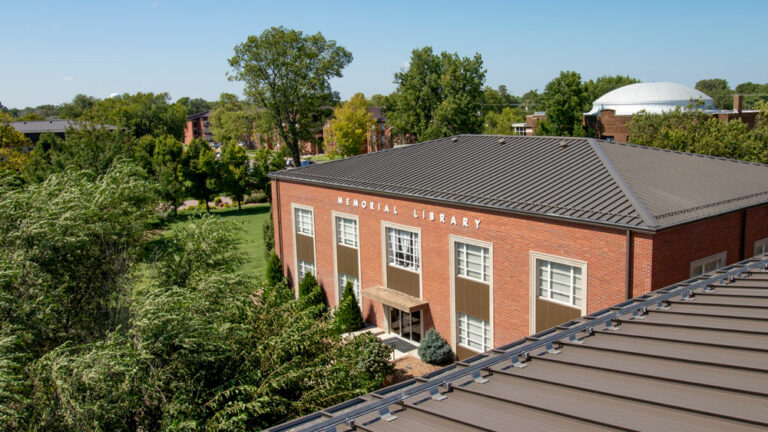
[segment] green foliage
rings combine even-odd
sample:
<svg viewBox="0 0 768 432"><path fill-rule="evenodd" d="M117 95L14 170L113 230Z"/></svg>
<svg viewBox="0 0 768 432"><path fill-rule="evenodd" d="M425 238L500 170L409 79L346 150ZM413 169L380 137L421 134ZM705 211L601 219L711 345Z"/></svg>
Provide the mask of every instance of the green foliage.
<svg viewBox="0 0 768 432"><path fill-rule="evenodd" d="M232 71L229 79L245 82L246 94L257 105L264 108L264 123L270 126L269 130L277 131L290 151L296 166L300 165L299 141L310 141L321 127L324 120L319 114L324 107L337 105L338 95L331 90L329 79L343 76L341 70L353 60L351 53L331 40L326 40L321 33L306 35L299 31L278 27L271 27L257 36L249 36L247 40L234 48L235 54L229 61Z"/></svg>
<svg viewBox="0 0 768 432"><path fill-rule="evenodd" d="M482 113L485 118L490 113L501 113L506 108L518 107L520 104L520 98L509 94L505 85L500 85L497 90L487 86L483 88Z"/></svg>
<svg viewBox="0 0 768 432"><path fill-rule="evenodd" d="M421 360L427 363L437 365L443 365L451 362L454 360L455 356L450 346L434 328L430 328L426 333L424 337L420 342L418 353Z"/></svg>
<svg viewBox="0 0 768 432"><path fill-rule="evenodd" d="M521 108L503 108L503 110L499 113L492 111L485 116L485 121L483 131L485 134L508 135L514 135L515 133L513 126L513 123L525 122L526 112Z"/></svg>
<svg viewBox="0 0 768 432"><path fill-rule="evenodd" d="M184 185L182 177L182 156L184 151L183 144L171 136L166 135L156 139L151 164L157 180L159 193L162 199L172 205L174 214L183 199L185 194Z"/></svg>
<svg viewBox="0 0 768 432"><path fill-rule="evenodd" d="M481 110L483 98L483 86L485 79L482 57L478 54L470 58L444 52L438 55L434 54L430 46L413 50L408 70L395 74L396 91L388 97L386 108L389 121L396 133L408 136L412 141L420 141L464 133L479 133L482 129L483 119L478 114Z"/></svg>
<svg viewBox="0 0 768 432"><path fill-rule="evenodd" d="M734 90L735 93L744 95L743 102L743 109L758 109L760 103L768 101L768 83L762 84L763 85L750 82L748 82L737 85Z"/></svg>
<svg viewBox="0 0 768 432"><path fill-rule="evenodd" d="M364 325L363 318L361 312L354 294L352 282L348 281L344 288L344 292L339 305L334 314L334 322L339 332L342 333L352 332L361 329Z"/></svg>
<svg viewBox="0 0 768 432"><path fill-rule="evenodd" d="M305 309L312 310L315 316L319 316L326 310L324 291L313 274L308 272L301 278L298 287L298 300Z"/></svg>
<svg viewBox="0 0 768 432"><path fill-rule="evenodd" d="M268 286L274 286L285 282L285 278L283 272L282 264L280 259L273 250L270 255L267 265L265 278Z"/></svg>
<svg viewBox="0 0 768 432"><path fill-rule="evenodd" d="M230 196L237 204L240 210L243 198L253 187L250 162L243 148L235 143L229 142L222 147L219 160L220 167L218 172L219 182L219 190L230 195Z"/></svg>
<svg viewBox="0 0 768 432"><path fill-rule="evenodd" d="M332 135L332 139L335 143L332 152L335 156L346 157L360 154L366 139L367 135L374 123L373 115L368 110L368 102L362 93L356 93L351 99L334 109L334 118L330 122L330 128Z"/></svg>
<svg viewBox="0 0 768 432"><path fill-rule="evenodd" d="M543 94L546 119L538 124L536 135L561 136L584 136L584 130L581 124L583 112L589 103L587 91L582 83L580 74L572 71L562 71L559 76L548 83Z"/></svg>
<svg viewBox="0 0 768 432"><path fill-rule="evenodd" d="M216 188L217 174L217 166L215 153L211 147L203 140L196 137L188 146L181 159L181 171L187 193L194 198L204 202L206 210L208 211L208 203L213 192Z"/></svg>
<svg viewBox="0 0 768 432"><path fill-rule="evenodd" d="M698 81L695 85L695 88L700 91L713 98L714 100L715 107L719 109L733 109L733 91L726 80L717 78L712 79L706 79Z"/></svg>
<svg viewBox="0 0 768 432"><path fill-rule="evenodd" d="M177 104L182 105L186 110L187 116L202 113L211 110L214 106L214 104L205 100L201 98L195 98L183 97L177 100Z"/></svg>
<svg viewBox="0 0 768 432"><path fill-rule="evenodd" d="M5 169L19 172L27 162L28 156L25 150L31 143L24 134L19 132L9 124L13 119L7 114L0 111L0 169Z"/></svg>
<svg viewBox="0 0 768 432"><path fill-rule="evenodd" d="M251 181L253 185L253 189L263 191L271 201L271 185L270 180L267 174L274 171L278 171L286 168L285 162L285 158L279 151L272 151L266 148L259 148L255 153L253 170L251 172ZM285 147L281 147L283 150Z"/></svg>
<svg viewBox="0 0 768 432"><path fill-rule="evenodd" d="M676 110L662 114L640 114L634 116L628 125L629 133L632 143L680 151L710 155L762 163L768 163L768 125L766 113L761 113L754 129L750 131L747 125L737 119L727 122L723 122L698 110L677 108Z"/></svg>
<svg viewBox="0 0 768 432"><path fill-rule="evenodd" d="M79 118L94 107L97 102L96 98L82 94L78 94L73 98L72 102L62 104L59 108L59 117L61 118L74 120Z"/></svg>
<svg viewBox="0 0 768 432"><path fill-rule="evenodd" d="M270 206L269 215L262 228L262 232L264 241L264 255L265 259L268 263L272 260L272 256L274 253L275 239L274 224L272 210ZM282 269L281 272L282 275Z"/></svg>
<svg viewBox="0 0 768 432"><path fill-rule="evenodd" d="M187 117L186 107L178 103L170 104L170 96L166 93L138 93L132 95L127 93L101 100L96 101L90 110L85 112L79 119L98 124L108 124L128 128L134 137L138 138L148 135L157 136L170 135L179 140L183 139L184 130Z"/></svg>
<svg viewBox="0 0 768 432"><path fill-rule="evenodd" d="M254 133L260 125L262 117L257 108L252 104L246 101L239 101L236 95L228 93L222 93L215 109L213 109L209 118L212 131L217 142L228 143L236 143L241 142L249 148L252 146ZM268 127L260 129L269 130Z"/></svg>

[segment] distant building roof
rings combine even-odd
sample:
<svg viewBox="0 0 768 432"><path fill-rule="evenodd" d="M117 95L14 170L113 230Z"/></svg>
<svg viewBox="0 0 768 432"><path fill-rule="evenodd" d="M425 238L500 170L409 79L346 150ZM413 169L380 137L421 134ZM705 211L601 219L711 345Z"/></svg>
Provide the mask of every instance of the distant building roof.
<svg viewBox="0 0 768 432"><path fill-rule="evenodd" d="M463 431L492 430L603 431L607 430L680 431L753 431L768 428L768 254L763 255L654 292L507 345L427 375L385 388L275 427L270 431Z"/></svg>
<svg viewBox="0 0 768 432"><path fill-rule="evenodd" d="M56 119L55 120L33 121L26 121L10 122L9 125L21 133L29 134L34 133L44 133L48 132L55 133L64 133L67 129L80 127L81 123L72 120ZM117 128L111 125L98 125L99 128L107 128L113 130Z"/></svg>
<svg viewBox="0 0 768 432"><path fill-rule="evenodd" d="M386 115L384 109L381 107L371 107L369 108L368 109L368 113L369 112L373 115L374 119L380 122L386 122Z"/></svg>
<svg viewBox="0 0 768 432"><path fill-rule="evenodd" d="M763 203L768 202L768 165L752 163L585 138L520 136L460 135L305 167L271 173L272 178L419 200L430 201L614 226L648 232Z"/></svg>
<svg viewBox="0 0 768 432"><path fill-rule="evenodd" d="M616 115L632 115L642 111L656 114L673 110L677 107L683 107L689 105L695 100L700 102L699 109L714 109L714 100L702 92L684 85L670 82L653 82L651 83L637 83L624 86L607 93L593 102L593 107L586 115L597 115L603 110L608 109L615 110Z"/></svg>
<svg viewBox="0 0 768 432"><path fill-rule="evenodd" d="M202 112L194 114L188 116L188 121L193 120L198 118L209 117L210 115L210 111L206 111Z"/></svg>

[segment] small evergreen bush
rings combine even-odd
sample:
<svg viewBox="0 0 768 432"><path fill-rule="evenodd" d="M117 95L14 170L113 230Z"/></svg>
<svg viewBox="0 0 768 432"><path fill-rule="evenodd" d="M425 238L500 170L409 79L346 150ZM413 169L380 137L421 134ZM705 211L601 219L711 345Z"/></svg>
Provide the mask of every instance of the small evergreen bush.
<svg viewBox="0 0 768 432"><path fill-rule="evenodd" d="M362 315L354 294L352 282L349 280L345 286L343 295L338 308L334 316L335 323L339 333L345 333L355 331L361 329L364 324Z"/></svg>
<svg viewBox="0 0 768 432"><path fill-rule="evenodd" d="M435 365L444 365L453 361L455 356L451 348L445 339L433 328L430 328L421 341L418 351L419 356L423 362Z"/></svg>
<svg viewBox="0 0 768 432"><path fill-rule="evenodd" d="M262 227L262 231L264 242L264 250L265 258L268 263L274 253L275 237L274 229L274 225L271 207L267 219Z"/></svg>
<svg viewBox="0 0 768 432"><path fill-rule="evenodd" d="M266 274L266 281L269 286L274 286L281 283L285 282L281 261L279 257L272 251L267 263Z"/></svg>
<svg viewBox="0 0 768 432"><path fill-rule="evenodd" d="M299 299L305 308L316 308L318 317L325 311L324 292L322 288L318 283L316 277L310 273L308 271L304 276L299 284L298 290L299 292Z"/></svg>

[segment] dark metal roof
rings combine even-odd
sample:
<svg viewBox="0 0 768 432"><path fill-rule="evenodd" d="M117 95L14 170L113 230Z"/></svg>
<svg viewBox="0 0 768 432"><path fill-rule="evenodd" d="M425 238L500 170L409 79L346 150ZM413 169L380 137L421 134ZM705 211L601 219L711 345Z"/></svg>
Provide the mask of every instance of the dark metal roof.
<svg viewBox="0 0 768 432"><path fill-rule="evenodd" d="M768 166L583 138L460 135L311 166L272 173L273 178L418 199L574 220L651 231L768 201Z"/></svg>
<svg viewBox="0 0 768 432"><path fill-rule="evenodd" d="M551 430L742 431L768 429L768 255L762 255L626 302L453 365L426 376L413 379L275 427L273 431L326 431Z"/></svg>
<svg viewBox="0 0 768 432"><path fill-rule="evenodd" d="M188 116L188 121L190 121L199 118L209 117L210 115L210 110L208 111L204 111L199 113L193 114Z"/></svg>
<svg viewBox="0 0 768 432"><path fill-rule="evenodd" d="M54 119L56 120L32 121L26 121L10 122L9 125L21 133L44 133L48 132L55 133L63 133L67 131L67 129L80 127L81 123L71 120ZM107 128L113 130L117 128L114 126L106 125L96 125L97 128Z"/></svg>

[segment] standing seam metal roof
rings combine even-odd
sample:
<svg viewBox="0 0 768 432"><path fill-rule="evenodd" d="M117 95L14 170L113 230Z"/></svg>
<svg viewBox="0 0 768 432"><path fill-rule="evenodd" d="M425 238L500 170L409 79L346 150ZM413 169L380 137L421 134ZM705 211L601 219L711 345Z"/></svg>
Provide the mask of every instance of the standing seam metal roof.
<svg viewBox="0 0 768 432"><path fill-rule="evenodd" d="M340 160L272 173L271 178L377 193L546 216L651 231L737 209L768 202L768 166L725 159L584 138L505 136L483 135L459 135Z"/></svg>
<svg viewBox="0 0 768 432"><path fill-rule="evenodd" d="M768 253L619 304L612 308L589 315L429 374L366 395L270 429L276 431L349 431L534 430L741 431L766 430L768 422Z"/></svg>

